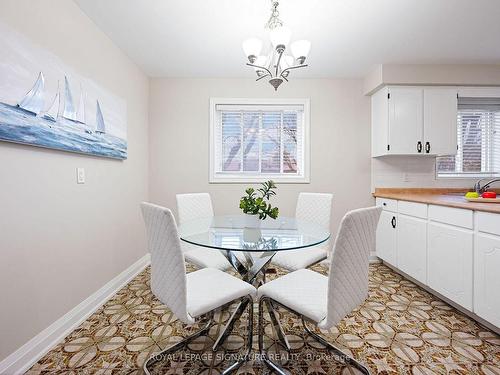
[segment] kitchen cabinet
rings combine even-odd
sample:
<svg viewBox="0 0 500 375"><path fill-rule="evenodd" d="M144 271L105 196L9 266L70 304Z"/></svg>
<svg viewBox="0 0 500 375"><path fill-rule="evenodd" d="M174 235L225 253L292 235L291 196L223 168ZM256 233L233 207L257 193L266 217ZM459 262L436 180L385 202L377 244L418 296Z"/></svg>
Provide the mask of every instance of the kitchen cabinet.
<svg viewBox="0 0 500 375"><path fill-rule="evenodd" d="M376 253L379 258L427 287L445 297L451 302L474 314L474 318L480 318L496 327L500 327L500 214L477 211L466 209L377 197L375 205L383 207L376 234Z"/></svg>
<svg viewBox="0 0 500 375"><path fill-rule="evenodd" d="M474 256L474 312L482 318L500 328L500 236L495 236L479 233L476 237Z"/></svg>
<svg viewBox="0 0 500 375"><path fill-rule="evenodd" d="M388 97L389 109L389 117L388 124L389 128L388 146L391 154L414 154L421 153L423 149L423 90L418 88L390 88Z"/></svg>
<svg viewBox="0 0 500 375"><path fill-rule="evenodd" d="M397 214L389 211L382 211L377 229L376 238L376 255L391 265L397 265L397 260L396 256L397 246L396 228L397 224Z"/></svg>
<svg viewBox="0 0 500 375"><path fill-rule="evenodd" d="M372 157L388 155L452 155L456 153L457 139L457 88L429 87L411 87L399 86L393 87L389 86L383 88L372 95Z"/></svg>
<svg viewBox="0 0 500 375"><path fill-rule="evenodd" d="M408 275L425 284L427 274L426 270L427 266L426 243L427 221L419 218L399 214L397 226L397 267Z"/></svg>
<svg viewBox="0 0 500 375"><path fill-rule="evenodd" d="M430 287L451 300L472 311L473 277L472 267L473 261L473 232L469 230L442 224L430 222L427 229L427 283Z"/></svg>
<svg viewBox="0 0 500 375"><path fill-rule="evenodd" d="M452 155L456 154L457 148L457 90L446 88L426 88L424 91L424 114L423 131L424 153L436 155Z"/></svg>

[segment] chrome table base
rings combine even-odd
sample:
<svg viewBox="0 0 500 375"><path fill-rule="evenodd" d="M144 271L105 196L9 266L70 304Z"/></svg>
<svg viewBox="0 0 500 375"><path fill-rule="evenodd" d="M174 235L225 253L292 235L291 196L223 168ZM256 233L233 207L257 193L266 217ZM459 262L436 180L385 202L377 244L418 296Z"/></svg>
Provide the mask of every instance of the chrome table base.
<svg viewBox="0 0 500 375"><path fill-rule="evenodd" d="M301 314L286 306L275 301L268 297L262 297L259 302L258 333L258 342L260 357L272 371L280 375L287 375L283 368L268 358L268 357L264 350L263 340L264 334L264 306L269 306L273 304L276 304L293 313L301 318L304 329L309 335L335 353L336 359L344 364L354 368L365 375L370 375L369 370L362 364L346 354L319 335L308 328L306 322L306 318ZM269 312L272 316L271 311Z"/></svg>
<svg viewBox="0 0 500 375"><path fill-rule="evenodd" d="M280 375L288 375L283 368L268 358L263 348L264 328L264 306L268 310L272 326L279 343L285 350L290 351L290 345L280 323L279 316L274 305L278 305L301 317L304 328L309 335L335 353L338 359L345 364L354 367L363 374L370 375L368 369L359 362L343 353L337 348L307 327L304 316L285 306L267 297L262 297L259 302L258 329L258 339L260 358L271 370ZM276 251L267 251L254 258L250 252L245 252L245 265L240 261L232 251L221 250L222 253L245 281L257 287L265 282L265 272ZM253 333L253 299L245 296L239 303L213 345L212 350L216 351L229 336L233 329L235 322L240 318L244 311L248 308L248 325L247 350L244 356L232 364L220 374L225 375L235 373L242 364L249 360L252 349ZM208 322L204 327L173 346L150 358L145 362L143 368L146 375L150 375L148 368L153 364L165 359L169 355L185 347L193 340L201 336L206 335L213 324L213 311L208 318Z"/></svg>

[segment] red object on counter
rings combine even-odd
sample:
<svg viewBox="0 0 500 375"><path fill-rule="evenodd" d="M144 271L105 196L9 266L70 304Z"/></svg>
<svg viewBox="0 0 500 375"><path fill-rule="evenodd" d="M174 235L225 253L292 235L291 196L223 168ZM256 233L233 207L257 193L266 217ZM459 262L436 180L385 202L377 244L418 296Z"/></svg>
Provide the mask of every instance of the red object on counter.
<svg viewBox="0 0 500 375"><path fill-rule="evenodd" d="M495 192L487 191L483 193L482 193L481 197L484 198L491 198L495 199L497 196L497 194Z"/></svg>

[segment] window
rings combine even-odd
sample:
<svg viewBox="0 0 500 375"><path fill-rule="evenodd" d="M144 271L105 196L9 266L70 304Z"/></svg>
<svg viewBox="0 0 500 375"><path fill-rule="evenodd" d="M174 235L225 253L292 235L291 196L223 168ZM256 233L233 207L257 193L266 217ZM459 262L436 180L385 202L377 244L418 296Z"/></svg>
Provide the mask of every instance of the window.
<svg viewBox="0 0 500 375"><path fill-rule="evenodd" d="M309 155L309 101L305 99L288 99L284 100L268 99L211 99L210 142L210 182L259 182L269 179L279 182L309 183L308 159Z"/></svg>
<svg viewBox="0 0 500 375"><path fill-rule="evenodd" d="M457 131L457 141L458 147L456 156L442 156L437 158L437 172L439 177L494 177L500 175L500 98L459 97L458 102Z"/></svg>

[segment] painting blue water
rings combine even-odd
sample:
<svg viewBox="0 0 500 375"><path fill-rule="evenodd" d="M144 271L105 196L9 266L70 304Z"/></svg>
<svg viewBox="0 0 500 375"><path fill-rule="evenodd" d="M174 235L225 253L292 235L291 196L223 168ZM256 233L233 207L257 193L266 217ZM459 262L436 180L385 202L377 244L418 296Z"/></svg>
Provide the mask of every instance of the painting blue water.
<svg viewBox="0 0 500 375"><path fill-rule="evenodd" d="M127 159L127 141L109 134L100 134L83 124L60 117L55 122L33 114L23 109L0 102L0 140L62 150L72 152L85 153L100 156L121 159Z"/></svg>

